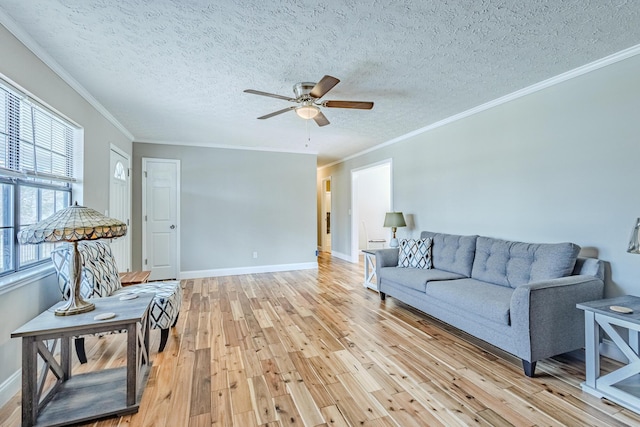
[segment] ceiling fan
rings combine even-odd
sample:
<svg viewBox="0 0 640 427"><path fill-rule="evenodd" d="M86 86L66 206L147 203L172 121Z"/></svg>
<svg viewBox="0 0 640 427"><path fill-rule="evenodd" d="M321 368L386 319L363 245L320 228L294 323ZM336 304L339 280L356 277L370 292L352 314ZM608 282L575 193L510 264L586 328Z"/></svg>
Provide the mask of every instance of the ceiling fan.
<svg viewBox="0 0 640 427"><path fill-rule="evenodd" d="M341 81L336 78L326 74L318 83L304 82L297 83L293 86L294 98L250 89L244 90L245 93L271 97L281 99L298 104L297 106L291 106L257 118L260 119L267 119L294 109L296 114L304 119L313 119L320 126L324 126L330 123L319 107L336 108L363 109L368 110L373 109L374 102L354 101L343 101L331 100L319 101L322 97Z"/></svg>

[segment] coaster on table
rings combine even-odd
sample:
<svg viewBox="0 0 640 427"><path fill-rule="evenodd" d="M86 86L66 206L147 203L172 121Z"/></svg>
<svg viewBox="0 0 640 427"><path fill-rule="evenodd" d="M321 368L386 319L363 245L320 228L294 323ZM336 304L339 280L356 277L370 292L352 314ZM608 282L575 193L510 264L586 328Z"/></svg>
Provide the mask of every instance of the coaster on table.
<svg viewBox="0 0 640 427"><path fill-rule="evenodd" d="M122 301L134 299L138 297L138 295L136 294L126 294L122 296L118 299Z"/></svg>
<svg viewBox="0 0 640 427"><path fill-rule="evenodd" d="M616 312L625 314L629 314L633 313L633 309L627 307L614 305L609 307L611 310Z"/></svg>
<svg viewBox="0 0 640 427"><path fill-rule="evenodd" d="M111 312L107 312L105 313L101 313L94 316L94 320L106 320L115 317L115 313Z"/></svg>

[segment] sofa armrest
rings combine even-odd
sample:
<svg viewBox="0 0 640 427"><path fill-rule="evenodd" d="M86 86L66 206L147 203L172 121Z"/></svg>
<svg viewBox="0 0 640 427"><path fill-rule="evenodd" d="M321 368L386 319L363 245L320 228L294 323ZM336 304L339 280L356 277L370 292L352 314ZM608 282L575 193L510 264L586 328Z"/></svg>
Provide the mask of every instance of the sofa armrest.
<svg viewBox="0 0 640 427"><path fill-rule="evenodd" d="M399 254L399 250L396 248L389 248L385 249L381 249L375 250L376 262L376 268L393 267L398 265Z"/></svg>
<svg viewBox="0 0 640 427"><path fill-rule="evenodd" d="M523 345L523 348L530 347L530 360L531 362L584 347L584 317L582 311L576 308L577 303L599 299L603 298L604 282L596 277L588 275L576 275L518 286L514 291L511 300L510 311L512 326L518 330L518 345Z"/></svg>
<svg viewBox="0 0 640 427"><path fill-rule="evenodd" d="M399 249L395 248L389 248L385 249L381 249L375 250L376 264L376 274L377 286L380 290L380 283L381 279L380 270L385 267L394 267L398 265L399 253Z"/></svg>

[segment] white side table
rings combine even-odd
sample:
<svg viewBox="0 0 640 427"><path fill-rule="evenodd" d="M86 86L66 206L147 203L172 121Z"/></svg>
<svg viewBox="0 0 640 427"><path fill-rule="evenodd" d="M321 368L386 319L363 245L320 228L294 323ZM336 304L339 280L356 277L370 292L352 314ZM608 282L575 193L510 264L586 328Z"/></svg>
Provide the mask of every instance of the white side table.
<svg viewBox="0 0 640 427"><path fill-rule="evenodd" d="M600 398L603 397L640 414L640 364L639 345L640 323L640 298L633 296L618 297L577 304L577 308L584 310L585 316L586 381L581 384L582 390ZM627 365L603 376L600 373L600 329L601 327L628 359ZM618 313L610 309L611 306L621 306L633 309L633 313L629 314ZM620 335L621 329L626 330L628 335L628 342Z"/></svg>
<svg viewBox="0 0 640 427"><path fill-rule="evenodd" d="M366 249L362 251L364 255L364 286L373 290L378 291L377 279L376 272L376 257L375 255L376 251L372 250Z"/></svg>

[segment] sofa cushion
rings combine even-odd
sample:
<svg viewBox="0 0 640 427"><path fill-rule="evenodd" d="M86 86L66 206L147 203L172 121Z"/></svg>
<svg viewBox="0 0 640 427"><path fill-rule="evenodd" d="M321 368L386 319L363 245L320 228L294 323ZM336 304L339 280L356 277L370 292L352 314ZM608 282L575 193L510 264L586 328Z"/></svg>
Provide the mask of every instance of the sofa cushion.
<svg viewBox="0 0 640 427"><path fill-rule="evenodd" d="M380 269L380 279L384 282L392 282L424 293L428 282L444 280L446 281L465 277L459 274L435 269L397 268L399 267L384 267Z"/></svg>
<svg viewBox="0 0 640 427"><path fill-rule="evenodd" d="M432 267L431 258L431 250L432 238L425 238L423 239L402 239L399 248L399 256L398 267L405 268L416 268L429 269Z"/></svg>
<svg viewBox="0 0 640 427"><path fill-rule="evenodd" d="M485 237L478 237L476 247L475 257L471 278L512 288L528 283L568 276L572 273L580 247L572 243L544 244L533 244L507 241Z"/></svg>
<svg viewBox="0 0 640 427"><path fill-rule="evenodd" d="M426 292L427 296L441 301L459 308L459 312L467 312L501 324L510 325L510 302L514 289L480 281L473 279L465 278L463 279L448 281L436 281L430 282L426 288Z"/></svg>
<svg viewBox="0 0 640 427"><path fill-rule="evenodd" d="M473 264L477 236L464 236L424 231L421 234L421 238L433 238L432 249L432 268L443 270L460 274L466 277L471 277L471 273Z"/></svg>

